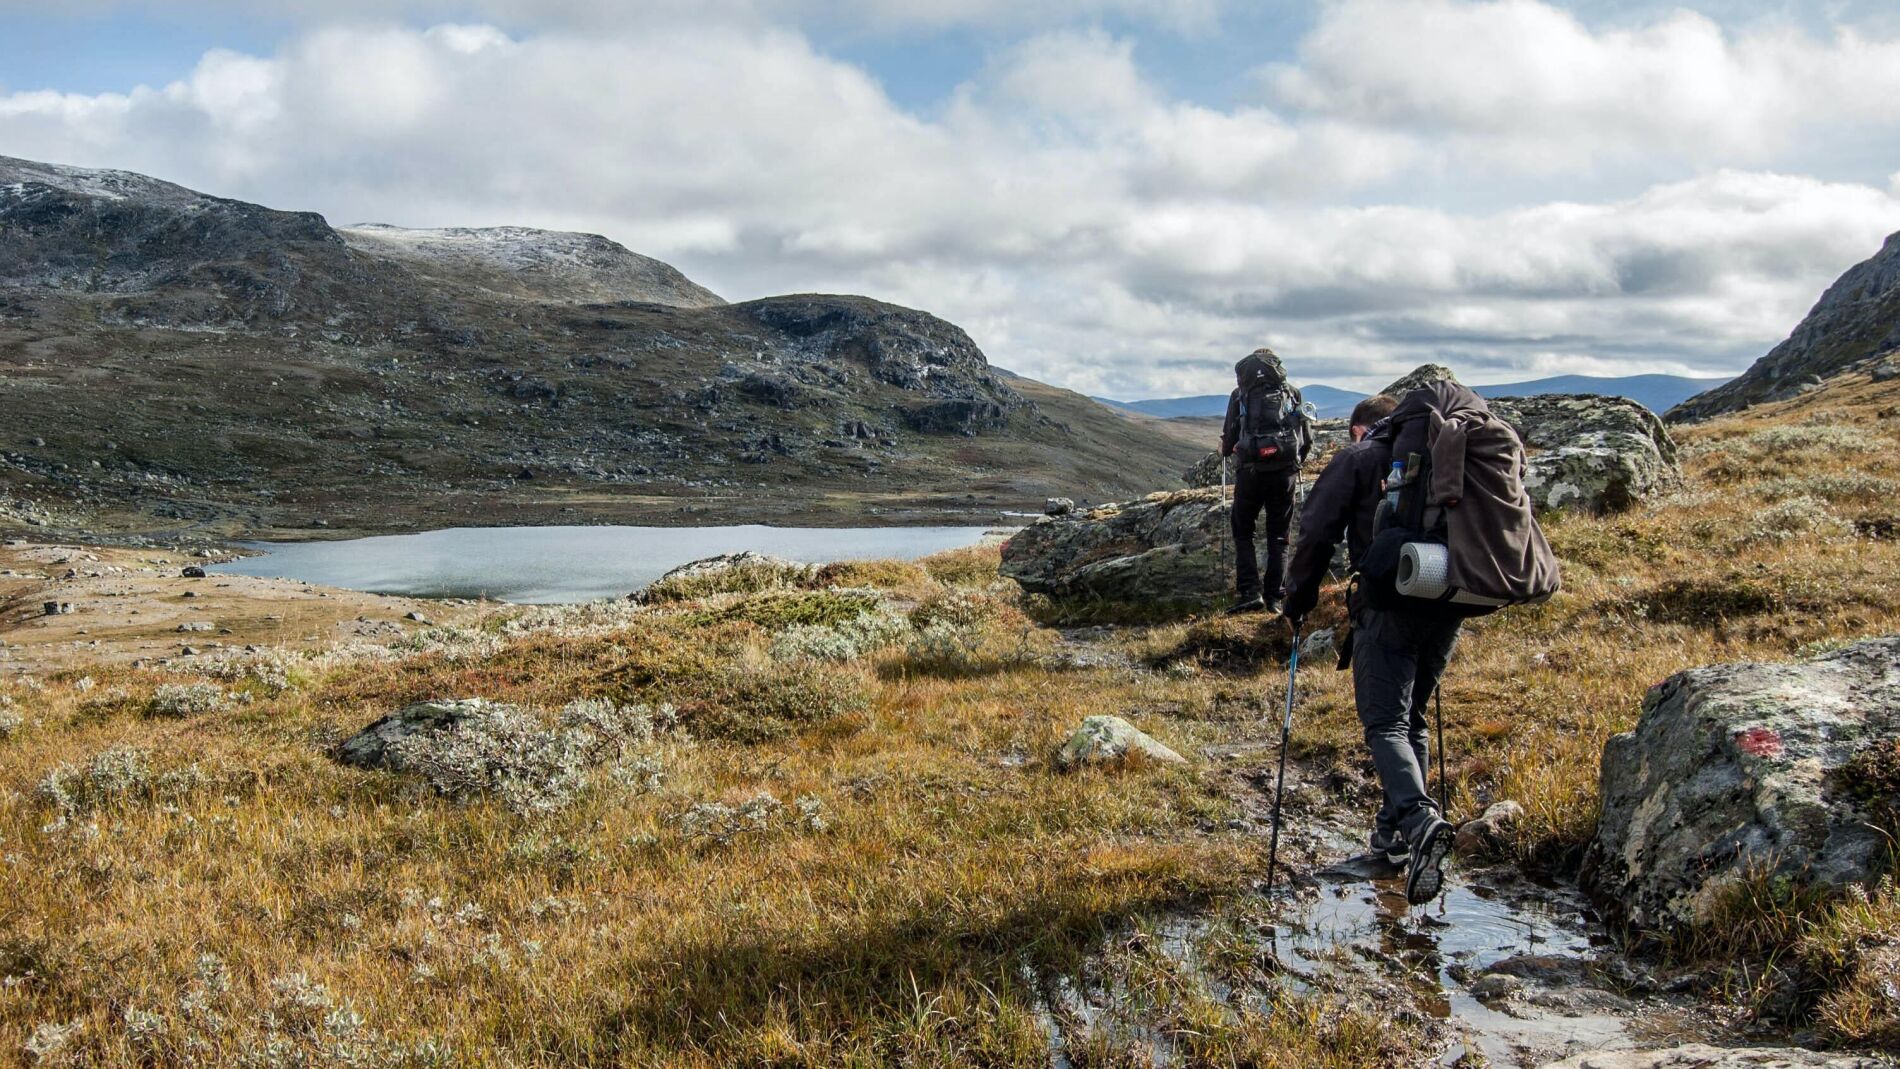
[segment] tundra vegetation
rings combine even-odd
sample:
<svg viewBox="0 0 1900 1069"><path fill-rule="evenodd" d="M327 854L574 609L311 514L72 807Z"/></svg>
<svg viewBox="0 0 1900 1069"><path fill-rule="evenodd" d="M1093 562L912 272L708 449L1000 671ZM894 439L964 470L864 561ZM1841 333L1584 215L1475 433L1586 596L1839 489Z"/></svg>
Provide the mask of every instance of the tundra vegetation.
<svg viewBox="0 0 1900 1069"><path fill-rule="evenodd" d="M188 656L156 669L95 666L0 682L0 1061L99 1066L1044 1065L1054 1043L1077 1066L1147 1064L1159 1050L1190 1065L1371 1066L1417 1061L1429 1024L1364 993L1294 989L1273 966L1254 884L1265 865L1259 782L1209 748L1270 739L1288 639L1277 623L1224 619L1060 632L1051 608L997 578L994 550L968 550L926 560L742 571L653 591L642 603L494 609L475 627L429 629L394 644ZM1786 659L1900 625L1900 412L1863 378L1680 432L1687 478L1681 490L1618 515L1557 515L1548 530L1566 566L1566 591L1546 605L1474 621L1446 687L1454 816L1506 797L1525 806L1513 846L1522 864L1562 875L1592 835L1601 744L1633 724L1645 689L1679 669L1720 661ZM1900 1043L1900 899L1891 882L1832 898L1765 882L1738 890L1721 923L1648 948L1666 969L1694 970L1738 1025L1769 1014L1844 1046ZM1293 756L1336 786L1337 805L1369 811L1376 794L1343 674L1303 673ZM361 771L332 760L338 742L378 717L418 701L465 697L494 705L440 738L404 743L405 773ZM1120 714L1191 760L1059 773L1053 755L1085 715ZM1214 918L1184 953L1162 953L1155 919L1185 908ZM1868 753L1864 778L1876 797L1900 797L1900 753ZM1060 991L1101 992L1085 1015ZM1317 626L1337 623L1337 598L1327 598Z"/></svg>

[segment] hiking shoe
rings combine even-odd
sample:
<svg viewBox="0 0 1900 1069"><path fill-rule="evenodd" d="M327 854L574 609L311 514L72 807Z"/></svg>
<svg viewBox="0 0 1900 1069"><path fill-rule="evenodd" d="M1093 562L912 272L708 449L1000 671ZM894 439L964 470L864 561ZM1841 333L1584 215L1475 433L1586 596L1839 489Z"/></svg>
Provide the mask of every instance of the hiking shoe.
<svg viewBox="0 0 1900 1069"><path fill-rule="evenodd" d="M1371 841L1371 852L1368 856L1383 858L1389 864L1400 867L1408 866L1411 852L1409 845L1402 836L1395 834L1388 838L1383 833L1375 831Z"/></svg>
<svg viewBox="0 0 1900 1069"><path fill-rule="evenodd" d="M1279 615L1283 613L1284 607L1284 599L1279 597L1275 597L1266 601L1264 607L1266 612L1273 615Z"/></svg>
<svg viewBox="0 0 1900 1069"><path fill-rule="evenodd" d="M1228 615L1237 615L1266 610L1266 603L1260 595L1241 595L1227 611Z"/></svg>
<svg viewBox="0 0 1900 1069"><path fill-rule="evenodd" d="M1411 905L1421 905L1437 897L1442 889L1444 861L1452 849L1456 833L1452 825L1434 815L1420 832L1413 843L1406 878L1406 898Z"/></svg>

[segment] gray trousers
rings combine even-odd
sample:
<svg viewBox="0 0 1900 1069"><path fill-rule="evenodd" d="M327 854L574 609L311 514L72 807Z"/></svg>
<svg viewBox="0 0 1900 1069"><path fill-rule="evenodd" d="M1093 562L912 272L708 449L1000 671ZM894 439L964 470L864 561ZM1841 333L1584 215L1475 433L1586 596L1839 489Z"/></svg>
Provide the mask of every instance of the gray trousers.
<svg viewBox="0 0 1900 1069"><path fill-rule="evenodd" d="M1438 806L1429 793L1430 752L1426 707L1446 668L1459 634L1462 620L1403 610L1367 610L1357 613L1352 658L1356 706L1383 789L1383 804L1377 817L1371 846L1378 851L1412 840L1429 819L1438 815Z"/></svg>

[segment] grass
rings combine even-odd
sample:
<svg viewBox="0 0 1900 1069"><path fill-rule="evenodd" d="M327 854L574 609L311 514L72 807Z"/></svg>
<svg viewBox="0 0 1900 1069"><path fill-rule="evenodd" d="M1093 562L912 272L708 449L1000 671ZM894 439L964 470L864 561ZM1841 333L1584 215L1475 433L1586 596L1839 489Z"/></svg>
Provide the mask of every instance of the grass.
<svg viewBox="0 0 1900 1069"><path fill-rule="evenodd" d="M1044 1065L1054 1046L1081 1066L1142 1065L1160 1049L1190 1065L1369 1066L1411 1060L1423 1034L1328 995L1300 994L1248 971L1256 953L1225 924L1185 958L1155 952L1154 924L1177 909L1236 910L1263 867L1265 843L1234 819L1259 800L1202 749L1270 738L1288 638L1272 621L1214 619L1109 629L1086 659L1036 622L1038 606L996 579L994 549L907 563L863 562L684 585L644 604L498 612L477 627L421 633L388 650L278 651L153 670L98 666L0 684L0 1052L71 1065ZM1515 847L1527 862L1562 869L1592 834L1602 741L1633 725L1645 689L1676 671L1709 662L1788 658L1849 638L1900 631L1900 546L1889 532L1899 505L1871 490L1900 475L1892 397L1854 382L1681 433L1688 475L1683 490L1620 516L1552 518L1548 531L1566 565L1566 590L1549 603L1472 622L1445 685L1454 816L1509 796L1526 806ZM463 696L510 704L536 719L516 737L561 750L562 710L579 701L673 709L638 739L578 764L552 804L511 808L495 780L358 772L330 758L337 741L407 702ZM1889 991L1900 913L1891 886L1826 902L1772 892L1736 902L1735 923L1682 954L1773 964L1798 1010L1838 1043L1890 1043L1899 1017ZM1346 676L1317 664L1302 672L1294 753L1367 802L1373 789ZM1093 712L1123 715L1192 761L1061 774L1052 757L1067 733ZM1080 1012L1063 991L1112 992L1108 1013ZM1827 412L1827 449L1786 431ZM1793 500L1831 522L1763 516ZM1891 772L1874 754L1865 779Z"/></svg>

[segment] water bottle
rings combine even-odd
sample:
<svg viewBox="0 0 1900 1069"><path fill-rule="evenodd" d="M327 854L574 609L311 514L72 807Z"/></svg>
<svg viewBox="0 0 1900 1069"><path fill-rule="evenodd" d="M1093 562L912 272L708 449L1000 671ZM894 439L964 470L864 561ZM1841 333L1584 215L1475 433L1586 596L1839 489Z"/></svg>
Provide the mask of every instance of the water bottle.
<svg viewBox="0 0 1900 1069"><path fill-rule="evenodd" d="M1406 467L1404 461L1395 459L1392 463L1391 470L1386 483L1387 489L1386 502L1392 514L1397 515L1401 490L1405 480Z"/></svg>

